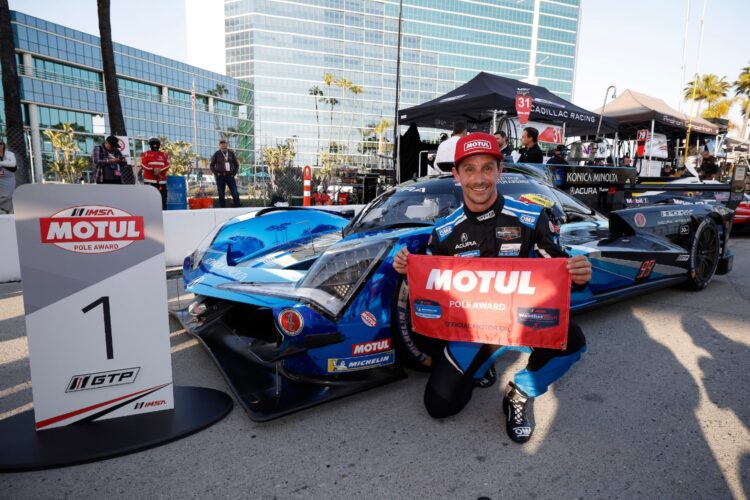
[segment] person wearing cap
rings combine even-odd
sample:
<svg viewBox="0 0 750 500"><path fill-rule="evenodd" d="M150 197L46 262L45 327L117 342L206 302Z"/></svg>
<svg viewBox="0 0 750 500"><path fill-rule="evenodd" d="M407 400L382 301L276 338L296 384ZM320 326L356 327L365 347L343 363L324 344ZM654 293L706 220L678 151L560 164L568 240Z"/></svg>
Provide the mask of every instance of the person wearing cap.
<svg viewBox="0 0 750 500"><path fill-rule="evenodd" d="M16 158L13 152L7 150L5 143L0 139L0 214L13 212L12 199L13 193L15 189L15 172L17 168Z"/></svg>
<svg viewBox="0 0 750 500"><path fill-rule="evenodd" d="M228 185L233 201L234 207L240 207L240 200L235 178L239 168L239 164L236 156L234 152L228 148L226 139L222 138L219 142L220 149L215 152L211 159L210 168L214 175L217 187L219 199L219 205L222 209L226 206L225 195L225 189Z"/></svg>
<svg viewBox="0 0 750 500"><path fill-rule="evenodd" d="M119 148L119 142L116 136L108 136L102 144L96 146L92 152L92 163L95 173L95 182L98 184L122 184L122 167L127 164L127 160L122 154Z"/></svg>
<svg viewBox="0 0 750 500"><path fill-rule="evenodd" d="M539 133L537 129L533 127L525 127L521 136L521 142L523 147L519 149L520 156L518 160L519 163L534 163L541 164L544 160L544 153L538 145L538 137Z"/></svg>
<svg viewBox="0 0 750 500"><path fill-rule="evenodd" d="M464 204L449 216L436 222L428 243L428 254L448 256L498 258L513 257L568 257L567 266L575 290L580 289L591 279L591 265L586 256L569 257L558 243L558 229L551 221L546 210L539 206L519 202L498 193L497 187L502 171L502 155L494 136L484 133L473 133L457 141L453 174L462 189ZM425 388L424 403L427 411L435 419L458 414L470 400L475 386L489 387L495 381L494 361L500 355L502 346L467 342L448 342L441 353L433 358L432 371ZM510 382L502 404L505 415L506 431L511 440L520 444L528 441L533 431L531 412L533 398L544 394L552 383L564 375L586 350L585 336L577 325L570 321L567 347L563 350L533 348L525 368L515 374L514 381ZM398 273L406 274L408 251L405 246L396 255L393 266Z"/></svg>
<svg viewBox="0 0 750 500"><path fill-rule="evenodd" d="M166 209L168 195L167 188L167 173L169 169L169 159L167 153L160 150L161 144L160 139L156 136L149 138L148 142L150 150L143 152L141 159L141 164L143 171L143 178L144 184L153 186L159 191L162 202L162 210Z"/></svg>
<svg viewBox="0 0 750 500"><path fill-rule="evenodd" d="M442 171L448 171L452 167L454 159L456 146L459 139L467 135L467 126L466 122L460 121L454 123L452 134L450 138L440 143L435 157L434 164L436 167Z"/></svg>
<svg viewBox="0 0 750 500"><path fill-rule="evenodd" d="M554 156L547 161L547 164L558 165L568 165L568 161L564 158L563 153L565 149L565 145L558 145L554 151Z"/></svg>

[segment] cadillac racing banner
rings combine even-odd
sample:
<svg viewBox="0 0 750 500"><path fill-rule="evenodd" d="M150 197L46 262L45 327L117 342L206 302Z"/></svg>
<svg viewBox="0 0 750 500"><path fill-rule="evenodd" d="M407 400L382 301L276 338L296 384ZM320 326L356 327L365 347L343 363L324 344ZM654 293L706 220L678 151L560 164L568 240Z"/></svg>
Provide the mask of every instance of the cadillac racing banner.
<svg viewBox="0 0 750 500"><path fill-rule="evenodd" d="M540 259L518 258L469 258L413 255L408 256L408 277L413 331L426 336L445 340L558 349L566 348L570 308L570 293L571 279L564 258Z"/></svg>

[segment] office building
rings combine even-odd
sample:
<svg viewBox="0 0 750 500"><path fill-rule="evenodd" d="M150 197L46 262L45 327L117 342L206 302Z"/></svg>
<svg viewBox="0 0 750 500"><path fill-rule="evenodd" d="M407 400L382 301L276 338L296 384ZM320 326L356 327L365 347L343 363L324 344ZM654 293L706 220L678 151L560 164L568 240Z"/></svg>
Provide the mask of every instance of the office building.
<svg viewBox="0 0 750 500"><path fill-rule="evenodd" d="M224 0L227 75L251 83L256 148L294 142L299 162L313 165L321 159L315 152L345 149L355 164L370 163L377 144L375 126L384 119L394 121L399 17L398 0ZM481 70L541 85L567 99L572 99L581 0L403 0L402 16L400 108L426 102L468 81ZM361 92L353 92L335 84L325 86L322 76L327 73L361 86ZM386 127L386 140L392 141L392 130ZM344 147L329 147L330 142Z"/></svg>
<svg viewBox="0 0 750 500"><path fill-rule="evenodd" d="M248 114L247 103L252 100L250 84L134 48L114 43L120 98L132 152L138 157L150 136L163 136L172 141L186 141L192 145L197 134L197 151L202 158L208 158L218 147L218 141L221 136L227 137L243 163L250 166L252 159L252 114ZM52 146L44 130L61 130L64 123L73 124L81 155L89 155L95 143L110 133L104 89L100 46L98 37L18 12L10 12L16 47L22 106L36 178L43 174L48 180L53 177L48 165L52 155ZM191 92L194 86L196 95L195 128ZM4 110L0 104L0 129L4 120Z"/></svg>

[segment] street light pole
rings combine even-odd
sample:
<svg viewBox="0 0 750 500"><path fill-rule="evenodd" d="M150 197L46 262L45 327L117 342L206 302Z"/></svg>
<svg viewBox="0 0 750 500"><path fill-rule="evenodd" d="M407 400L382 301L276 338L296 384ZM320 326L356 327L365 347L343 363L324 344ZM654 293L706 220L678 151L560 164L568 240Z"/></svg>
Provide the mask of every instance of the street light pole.
<svg viewBox="0 0 750 500"><path fill-rule="evenodd" d="M600 131L607 99L610 89L613 89L612 95L612 99L616 99L616 88L613 84L606 88L603 105L600 112L600 118L597 129L595 140L599 138Z"/></svg>
<svg viewBox="0 0 750 500"><path fill-rule="evenodd" d="M395 107L394 134L394 149L393 153L395 156L394 167L395 165L395 175L397 183L401 183L400 172L400 135L399 131L400 127L399 118L399 109L400 101L399 97L400 91L400 58L402 31L402 22L403 0L399 0L398 31L396 66L396 84Z"/></svg>

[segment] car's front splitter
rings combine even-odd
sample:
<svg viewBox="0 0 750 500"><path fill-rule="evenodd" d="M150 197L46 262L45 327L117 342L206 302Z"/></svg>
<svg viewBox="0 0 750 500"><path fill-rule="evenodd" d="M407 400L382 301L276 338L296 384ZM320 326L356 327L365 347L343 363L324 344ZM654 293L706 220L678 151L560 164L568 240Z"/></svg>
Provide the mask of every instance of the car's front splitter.
<svg viewBox="0 0 750 500"><path fill-rule="evenodd" d="M261 422L272 420L295 412L405 378L407 374L397 365L362 370L343 378L322 378L305 377L284 371L283 361L268 362L249 352L244 338L237 335L220 320L196 326L188 320L189 316L185 311L176 311L171 313L193 337L197 339L213 359L240 404L244 408L251 420Z"/></svg>

